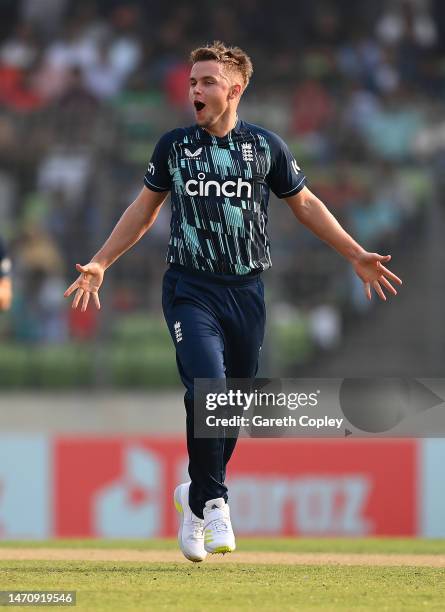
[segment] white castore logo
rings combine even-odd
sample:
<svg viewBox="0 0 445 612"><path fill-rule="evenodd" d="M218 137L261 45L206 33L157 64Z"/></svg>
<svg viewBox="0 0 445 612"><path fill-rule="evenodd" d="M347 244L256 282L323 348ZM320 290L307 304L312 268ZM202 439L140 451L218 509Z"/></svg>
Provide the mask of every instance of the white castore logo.
<svg viewBox="0 0 445 612"><path fill-rule="evenodd" d="M183 339L181 326L181 322L177 321L176 321L174 325L174 329L176 341L178 344Z"/></svg>
<svg viewBox="0 0 445 612"><path fill-rule="evenodd" d="M147 174L154 175L155 169L155 168L154 164L150 162L147 169Z"/></svg>
<svg viewBox="0 0 445 612"><path fill-rule="evenodd" d="M243 195L248 198L252 198L252 185L248 182L243 180L239 176L236 181L227 181L220 183L214 180L204 180L206 176L202 171L197 176L198 180L192 179L186 182L185 187L186 193L191 196L209 196L212 189L212 195L220 196L223 195L227 197L236 197L240 198Z"/></svg>
<svg viewBox="0 0 445 612"><path fill-rule="evenodd" d="M301 169L298 165L295 159L291 162L291 164L292 168L297 175L300 171L301 173Z"/></svg>
<svg viewBox="0 0 445 612"><path fill-rule="evenodd" d="M201 153L202 151L202 147L200 147L193 153L187 148L184 149L184 150L186 157L190 158L194 158L198 157Z"/></svg>
<svg viewBox="0 0 445 612"><path fill-rule="evenodd" d="M241 145L242 151L242 156L244 161L254 161L253 157L252 144L250 143L244 143Z"/></svg>

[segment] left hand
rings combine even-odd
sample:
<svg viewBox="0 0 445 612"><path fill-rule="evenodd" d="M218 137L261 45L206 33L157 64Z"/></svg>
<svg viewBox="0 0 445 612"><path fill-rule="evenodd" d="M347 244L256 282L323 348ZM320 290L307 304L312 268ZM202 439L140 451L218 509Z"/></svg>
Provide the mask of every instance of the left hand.
<svg viewBox="0 0 445 612"><path fill-rule="evenodd" d="M368 299L371 300L371 286L382 300L386 301L386 297L382 287L383 286L386 290L396 296L397 292L390 280L400 285L402 284L402 280L393 273L387 268L383 264L391 260L391 255L382 256L376 253L362 252L352 263L355 271L364 284L365 293Z"/></svg>

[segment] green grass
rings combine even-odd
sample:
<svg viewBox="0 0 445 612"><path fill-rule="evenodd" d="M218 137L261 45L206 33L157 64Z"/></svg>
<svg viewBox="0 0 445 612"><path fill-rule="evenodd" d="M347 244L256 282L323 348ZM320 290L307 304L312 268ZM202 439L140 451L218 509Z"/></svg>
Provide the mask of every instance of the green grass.
<svg viewBox="0 0 445 612"><path fill-rule="evenodd" d="M0 590L77 590L77 609L97 611L158 610L224 610L228 612L235 610L333 610L388 610L394 611L443 610L445 599L445 568L414 567L322 566L236 564L236 553L222 564L148 563L122 562L38 561L0 561ZM269 539L239 539L239 549L243 551L358 552L374 553L445 554L445 542L440 540L358 539ZM1 547L47 547L159 549L176 549L176 541L170 540L130 541L114 540L66 540L45 542L0 542Z"/></svg>
<svg viewBox="0 0 445 612"><path fill-rule="evenodd" d="M445 555L445 539L387 538L324 538L320 539L304 538L237 538L238 550L249 551L299 552L304 553L318 552L331 553L348 553L417 554L428 554ZM148 550L177 550L177 539L122 540L116 539L87 539L83 540L75 539L59 540L31 541L22 540L16 541L0 541L0 547L21 548L82 548Z"/></svg>
<svg viewBox="0 0 445 612"><path fill-rule="evenodd" d="M445 570L429 568L388 568L329 566L321 567L278 565L251 566L228 563L224 567L213 565L156 564L97 562L0 562L0 588L4 590L77 590L77 609L102 610L284 610L413 610L428 609L443 610L445 598Z"/></svg>

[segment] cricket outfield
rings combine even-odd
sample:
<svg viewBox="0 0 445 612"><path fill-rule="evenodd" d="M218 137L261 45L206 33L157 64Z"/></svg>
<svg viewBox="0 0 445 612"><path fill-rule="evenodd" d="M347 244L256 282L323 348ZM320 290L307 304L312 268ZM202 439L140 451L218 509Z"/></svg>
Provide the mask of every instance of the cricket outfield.
<svg viewBox="0 0 445 612"><path fill-rule="evenodd" d="M443 610L445 598L445 540L374 539L239 539L237 552L224 556L213 556L199 564L190 563L181 556L174 540L62 540L31 542L0 542L0 590L75 590L77 594L77 608L88 610L273 610Z"/></svg>

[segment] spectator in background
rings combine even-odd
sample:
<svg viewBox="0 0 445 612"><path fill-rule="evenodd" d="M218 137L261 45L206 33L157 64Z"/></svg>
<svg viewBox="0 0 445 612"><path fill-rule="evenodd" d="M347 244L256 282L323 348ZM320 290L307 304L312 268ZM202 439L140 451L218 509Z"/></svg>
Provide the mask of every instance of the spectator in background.
<svg viewBox="0 0 445 612"><path fill-rule="evenodd" d="M37 90L36 90L32 81L32 73L29 69L23 70L11 66L0 65L0 102L7 108L20 113L30 113L38 111L44 107L45 101Z"/></svg>
<svg viewBox="0 0 445 612"><path fill-rule="evenodd" d="M67 334L67 324L65 315L61 307L60 291L64 281L64 264L62 255L52 237L36 224L26 227L16 243L16 265L21 277L21 284L17 291L16 328L16 336L23 340L42 342L60 342L66 340Z"/></svg>
<svg viewBox="0 0 445 612"><path fill-rule="evenodd" d="M351 37L342 42L337 54L337 60L338 68L345 77L351 80L355 84L357 89L365 88L374 88L375 84L375 74L381 60L382 50L366 29L362 27L359 27L351 32Z"/></svg>
<svg viewBox="0 0 445 612"><path fill-rule="evenodd" d="M391 93L386 95L380 108L363 123L361 129L370 151L383 160L404 162L410 159L417 134L425 124L425 118L423 112L414 102L414 98L401 88L398 88Z"/></svg>
<svg viewBox="0 0 445 612"><path fill-rule="evenodd" d="M39 30L47 35L55 33L59 28L64 15L66 12L69 4L69 0L38 0L38 3L34 0L22 0L16 4L20 4L20 9L21 17L24 21L33 23Z"/></svg>
<svg viewBox="0 0 445 612"><path fill-rule="evenodd" d="M334 103L327 89L320 81L313 79L304 80L297 88L294 96L293 119L293 126L295 133L301 136L317 133L321 134L327 126L333 115L334 109Z"/></svg>
<svg viewBox="0 0 445 612"><path fill-rule="evenodd" d="M76 69L81 70L94 63L97 56L97 48L95 40L84 36L82 27L77 21L71 20L66 23L61 36L48 45L43 54L39 68L36 74L36 85L43 96L50 100L58 97L70 86L72 79L72 72Z"/></svg>
<svg viewBox="0 0 445 612"><path fill-rule="evenodd" d="M137 6L128 4L116 8L111 15L113 30L113 39L110 48L110 61L116 71L118 71L122 78L126 78L139 67L142 56L142 46L141 42L142 38L141 34L138 30L141 19L140 15L140 11Z"/></svg>
<svg viewBox="0 0 445 612"><path fill-rule="evenodd" d="M174 65L167 71L164 82L164 88L167 99L171 106L176 108L181 111L187 111L188 101L189 66L183 62L179 62L175 65Z"/></svg>
<svg viewBox="0 0 445 612"><path fill-rule="evenodd" d="M37 61L39 53L39 46L34 32L29 24L19 24L10 38L3 42L0 47L0 102L6 107L20 113L37 111L44 105L44 100L34 82L34 67Z"/></svg>
<svg viewBox="0 0 445 612"><path fill-rule="evenodd" d="M95 96L100 99L112 98L118 94L122 88L126 74L119 67L116 62L112 62L111 51L111 42L105 39L99 44L97 54L95 60L84 69L84 79L86 88Z"/></svg>
<svg viewBox="0 0 445 612"><path fill-rule="evenodd" d="M81 65L72 65L67 73L65 85L62 93L57 98L51 106L48 118L52 131L53 136L52 140L54 144L63 144L71 146L87 144L92 135L100 109L99 100L85 87Z"/></svg>
<svg viewBox="0 0 445 612"><path fill-rule="evenodd" d="M10 275L11 263L7 256L5 248L0 238L0 311L4 311L10 308L12 300L12 285Z"/></svg>
<svg viewBox="0 0 445 612"><path fill-rule="evenodd" d="M50 44L45 54L45 60L49 66L62 71L68 71L73 65L85 67L95 59L96 53L96 48L94 40L87 38L83 35L83 29L77 20L69 20L65 27L62 36Z"/></svg>
<svg viewBox="0 0 445 612"><path fill-rule="evenodd" d="M33 29L28 23L19 23L16 28L13 35L4 42L0 47L0 59L3 65L20 69L26 69L32 66L37 57L38 51L38 47Z"/></svg>
<svg viewBox="0 0 445 612"><path fill-rule="evenodd" d="M429 2L426 0L392 0L381 17L377 22L376 33L383 43L390 45L395 45L399 44L406 38L411 37L417 46L426 48L434 45L437 39L437 30L433 19L429 12Z"/></svg>

